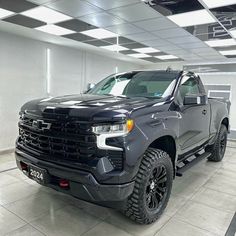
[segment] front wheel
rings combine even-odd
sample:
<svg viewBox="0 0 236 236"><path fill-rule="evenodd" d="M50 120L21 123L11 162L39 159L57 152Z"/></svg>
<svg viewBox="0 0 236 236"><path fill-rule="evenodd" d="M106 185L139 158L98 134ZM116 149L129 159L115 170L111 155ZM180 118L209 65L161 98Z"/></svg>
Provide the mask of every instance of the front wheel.
<svg viewBox="0 0 236 236"><path fill-rule="evenodd" d="M166 207L169 200L170 195L172 187L173 177L173 168L171 160L168 154L161 150L152 148L148 148L144 155L137 175L133 192L129 198L128 198L124 212L128 217L137 222L141 224L149 224L157 220L161 215Z"/></svg>
<svg viewBox="0 0 236 236"><path fill-rule="evenodd" d="M218 162L222 161L223 158L225 153L227 142L227 134L228 134L226 126L222 124L221 126L215 142L214 145L206 147L206 151L211 153L211 155L212 156L208 157L209 162L210 161Z"/></svg>

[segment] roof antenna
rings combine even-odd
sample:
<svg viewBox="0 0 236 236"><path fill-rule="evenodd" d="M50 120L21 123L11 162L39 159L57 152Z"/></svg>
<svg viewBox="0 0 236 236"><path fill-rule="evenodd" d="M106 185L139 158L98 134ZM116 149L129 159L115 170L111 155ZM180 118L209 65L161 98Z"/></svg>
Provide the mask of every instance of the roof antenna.
<svg viewBox="0 0 236 236"><path fill-rule="evenodd" d="M171 66L168 66L166 70L166 72L171 72L172 70Z"/></svg>

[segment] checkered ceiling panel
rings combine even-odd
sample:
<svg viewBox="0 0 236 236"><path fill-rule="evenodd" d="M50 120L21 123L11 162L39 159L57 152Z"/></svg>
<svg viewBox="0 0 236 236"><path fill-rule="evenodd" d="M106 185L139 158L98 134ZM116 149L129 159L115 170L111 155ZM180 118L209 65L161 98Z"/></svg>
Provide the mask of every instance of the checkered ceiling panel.
<svg viewBox="0 0 236 236"><path fill-rule="evenodd" d="M142 0L121 0L117 1L103 0L0 0L0 20L37 30L94 46L99 47L153 63L164 61L193 60L197 61L206 59L208 55L213 59L217 60L236 57L236 22L235 18L236 6L236 0Z"/></svg>

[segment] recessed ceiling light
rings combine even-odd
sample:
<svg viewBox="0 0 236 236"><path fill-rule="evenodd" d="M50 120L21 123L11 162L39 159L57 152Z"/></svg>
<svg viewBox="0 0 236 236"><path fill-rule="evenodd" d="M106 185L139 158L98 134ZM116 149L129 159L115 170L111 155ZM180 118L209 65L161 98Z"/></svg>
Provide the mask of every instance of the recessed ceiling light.
<svg viewBox="0 0 236 236"><path fill-rule="evenodd" d="M209 8L213 8L225 6L236 4L236 0L203 0L203 1L207 6Z"/></svg>
<svg viewBox="0 0 236 236"><path fill-rule="evenodd" d="M216 21L207 10L196 10L198 11L193 11L185 13L176 14L174 15L168 16L168 18L181 27L184 27L198 25L217 22Z"/></svg>
<svg viewBox="0 0 236 236"><path fill-rule="evenodd" d="M160 52L160 51L151 47L144 47L146 48L142 48L132 49L135 51L141 53L153 53Z"/></svg>
<svg viewBox="0 0 236 236"><path fill-rule="evenodd" d="M137 54L130 54L126 55L129 56L137 58L147 58L152 56L140 53L135 53Z"/></svg>
<svg viewBox="0 0 236 236"><path fill-rule="evenodd" d="M0 19L4 18L13 14L16 14L14 12L6 10L2 8L0 8Z"/></svg>
<svg viewBox="0 0 236 236"><path fill-rule="evenodd" d="M67 29L66 29L62 27L54 25L45 25L37 28L35 28L35 29L48 33L60 36L61 35L65 35L75 33L77 32Z"/></svg>
<svg viewBox="0 0 236 236"><path fill-rule="evenodd" d="M56 23L67 20L72 19L72 17L66 15L51 9L47 8L43 6L40 6L26 11L21 13L23 15L39 20L50 24L55 23Z"/></svg>
<svg viewBox="0 0 236 236"><path fill-rule="evenodd" d="M209 45L211 47L223 47L232 46L236 45L236 41L233 39L223 39L221 40L215 40L205 41L205 43Z"/></svg>
<svg viewBox="0 0 236 236"><path fill-rule="evenodd" d="M161 60L167 60L174 59L178 59L178 57L171 55L163 55L161 56L154 56L157 58Z"/></svg>
<svg viewBox="0 0 236 236"><path fill-rule="evenodd" d="M128 50L128 49L122 46L116 45L111 45L107 46L104 46L100 47L111 51L121 51Z"/></svg>
<svg viewBox="0 0 236 236"><path fill-rule="evenodd" d="M116 37L117 37L117 34L111 32L107 30L99 28L100 29L94 29L81 32L79 33L81 33L94 38L101 39Z"/></svg>
<svg viewBox="0 0 236 236"><path fill-rule="evenodd" d="M223 55L228 56L232 55L236 55L236 50L226 50L224 51L218 51Z"/></svg>

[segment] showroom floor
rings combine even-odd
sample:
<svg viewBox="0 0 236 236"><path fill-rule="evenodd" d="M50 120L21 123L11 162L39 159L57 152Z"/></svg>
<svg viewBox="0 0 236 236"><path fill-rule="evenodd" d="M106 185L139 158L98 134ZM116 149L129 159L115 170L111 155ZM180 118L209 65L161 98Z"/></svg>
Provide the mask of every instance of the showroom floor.
<svg viewBox="0 0 236 236"><path fill-rule="evenodd" d="M159 221L151 225L145 226L137 225L119 213L113 210L93 205L56 192L56 191L41 186L28 179L17 169L15 169L14 154L2 155L0 158L0 235L20 235L29 236L52 235L61 236L79 235L88 236L92 235L101 236L116 236L120 235L125 236L131 235L144 236L154 235L163 236L223 236L226 232L236 211L236 143L229 142L225 158L222 163L211 163L204 160L186 172L183 177L177 177L174 183L172 194L168 207L164 214Z"/></svg>

